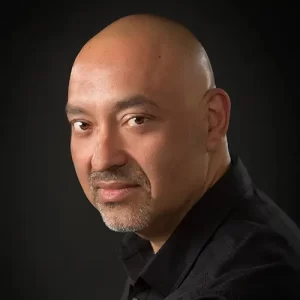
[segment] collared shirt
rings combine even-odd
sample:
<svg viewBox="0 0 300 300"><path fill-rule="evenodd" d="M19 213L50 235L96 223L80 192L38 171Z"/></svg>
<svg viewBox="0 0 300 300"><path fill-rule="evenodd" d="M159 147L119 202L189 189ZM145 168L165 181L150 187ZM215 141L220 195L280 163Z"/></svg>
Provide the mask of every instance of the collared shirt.
<svg viewBox="0 0 300 300"><path fill-rule="evenodd" d="M158 252L154 255L149 242L132 233L126 234L122 243L120 256L128 275L123 294L122 300L134 299L143 300L198 300L202 299L253 300L271 299L292 300L300 300L300 232L295 223L267 196L255 186L241 160L238 156L232 156L231 166L224 176L211 188L201 198L188 213Z"/></svg>

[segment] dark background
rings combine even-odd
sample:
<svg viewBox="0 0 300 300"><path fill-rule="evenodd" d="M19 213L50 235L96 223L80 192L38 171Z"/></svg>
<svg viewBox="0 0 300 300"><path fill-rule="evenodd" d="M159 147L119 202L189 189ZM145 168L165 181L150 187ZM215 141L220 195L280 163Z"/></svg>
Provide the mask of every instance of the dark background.
<svg viewBox="0 0 300 300"><path fill-rule="evenodd" d="M63 0L59 2L11 2L9 8L2 11L2 24L8 38L4 39L3 50L8 50L9 58L2 56L3 64L8 63L7 77L12 85L11 91L13 110L5 110L3 132L10 136L11 152L4 147L4 163L8 164L7 182L8 195L3 201L12 205L12 212L3 228L11 227L11 250L2 257L10 263L11 281L8 285L12 299L79 300L117 300L121 294L125 277L123 269L117 258L119 245L122 235L109 231L102 222L100 215L85 198L75 175L69 152L69 128L64 113L69 75L74 58L85 42L109 23L124 15L141 12L154 13L182 22L201 40L209 55L214 69L217 85L229 93L232 103L231 121L228 135L231 149L240 155L257 185L273 198L299 225L300 221L298 189L299 161L297 154L299 85L299 18L296 7L296 2L286 1L275 4L271 1L249 2L240 1L148 2L108 1L81 1L76 4ZM6 210L2 214L6 218Z"/></svg>

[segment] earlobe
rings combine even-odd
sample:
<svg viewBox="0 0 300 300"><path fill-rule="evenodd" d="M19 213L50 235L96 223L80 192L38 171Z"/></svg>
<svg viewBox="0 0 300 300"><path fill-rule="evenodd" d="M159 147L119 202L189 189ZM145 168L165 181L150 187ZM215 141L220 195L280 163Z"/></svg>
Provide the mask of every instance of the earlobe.
<svg viewBox="0 0 300 300"><path fill-rule="evenodd" d="M230 109L230 101L229 97L226 92L220 89L211 90L207 104L208 104L208 128L207 151L214 151L217 147L220 142L225 138L228 130L229 125Z"/></svg>

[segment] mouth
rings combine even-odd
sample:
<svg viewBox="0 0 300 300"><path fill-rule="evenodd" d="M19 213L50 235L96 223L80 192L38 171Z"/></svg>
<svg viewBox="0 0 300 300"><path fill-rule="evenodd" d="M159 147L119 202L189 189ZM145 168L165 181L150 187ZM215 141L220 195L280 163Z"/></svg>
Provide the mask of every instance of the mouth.
<svg viewBox="0 0 300 300"><path fill-rule="evenodd" d="M98 198L101 203L115 202L119 202L125 199L130 196L140 188L140 186L138 185L118 185L120 186L114 185L109 185L101 187L100 187L97 192L98 192Z"/></svg>

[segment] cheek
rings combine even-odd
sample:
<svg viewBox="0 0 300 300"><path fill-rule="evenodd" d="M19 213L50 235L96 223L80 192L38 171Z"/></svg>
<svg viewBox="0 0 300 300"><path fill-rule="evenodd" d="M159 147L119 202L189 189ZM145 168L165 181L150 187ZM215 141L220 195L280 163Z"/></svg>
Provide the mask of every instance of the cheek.
<svg viewBox="0 0 300 300"><path fill-rule="evenodd" d="M175 186L181 179L185 172L181 171L185 169L186 165L186 158L188 154L187 150L188 146L182 143L177 139L172 139L171 136L157 136L150 140L139 142L140 146L138 155L139 157L138 162L146 174L151 184L151 190L153 198L155 198L160 195L165 191L170 191L170 187L175 188Z"/></svg>
<svg viewBox="0 0 300 300"><path fill-rule="evenodd" d="M75 171L79 181L85 193L88 193L89 190L88 179L90 172L90 162L92 150L90 148L87 143L84 144L80 142L73 139L71 139L71 145L70 147L72 160L74 165Z"/></svg>
<svg viewBox="0 0 300 300"><path fill-rule="evenodd" d="M139 154L140 159L139 163L148 177L151 184L151 189L152 197L157 200L155 205L160 207L167 206L176 206L187 196L190 191L200 184L203 179L205 149L203 139L198 133L195 135L183 131L174 133L173 130L166 134L162 135L150 140L143 142Z"/></svg>

